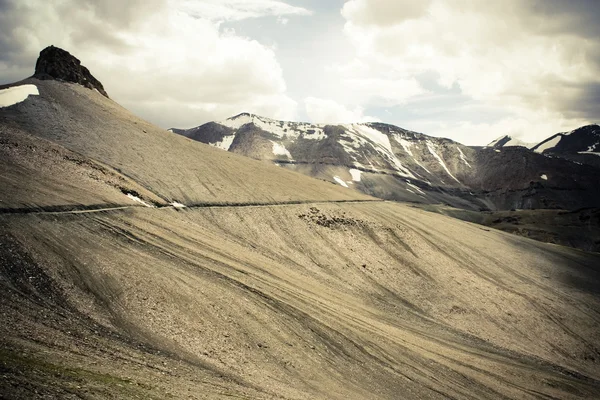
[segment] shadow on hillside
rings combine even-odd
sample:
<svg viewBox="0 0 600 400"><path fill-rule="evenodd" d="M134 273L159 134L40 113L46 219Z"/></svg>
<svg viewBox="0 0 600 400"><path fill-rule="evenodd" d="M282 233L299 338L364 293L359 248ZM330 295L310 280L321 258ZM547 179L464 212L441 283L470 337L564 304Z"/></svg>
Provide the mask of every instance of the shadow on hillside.
<svg viewBox="0 0 600 400"><path fill-rule="evenodd" d="M556 269L549 274L544 271L540 271L543 278L556 280L569 287L596 295L600 295L600 253L587 252L562 246L538 242L531 240L524 241L523 239L516 237L507 237L506 239L515 246L523 248L526 251L535 251L539 253L540 257L546 259L549 264Z"/></svg>

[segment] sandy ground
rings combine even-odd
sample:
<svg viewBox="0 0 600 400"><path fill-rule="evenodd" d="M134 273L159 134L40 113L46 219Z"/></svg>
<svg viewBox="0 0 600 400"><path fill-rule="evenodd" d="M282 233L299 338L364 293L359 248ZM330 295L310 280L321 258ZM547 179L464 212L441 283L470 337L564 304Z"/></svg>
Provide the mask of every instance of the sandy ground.
<svg viewBox="0 0 600 400"><path fill-rule="evenodd" d="M600 355L597 345L600 332L598 255L535 242L394 203L320 204L174 210L141 208L86 214L34 215L6 215L2 217L3 316L2 338L5 389L21 399L40 389L57 396L62 390L97 398L147 396L202 399L226 393L252 398L419 398L596 398L600 393ZM16 258L24 267L14 268Z"/></svg>
<svg viewBox="0 0 600 400"><path fill-rule="evenodd" d="M0 398L17 399L229 398L292 399L471 399L600 398L600 255L546 244L392 202L376 201L358 192L206 146L153 127L97 93L78 86L49 81L26 80L38 85L40 95L0 110L0 319ZM163 208L148 208L125 196L132 193ZM178 210L167 205L175 200L189 207Z"/></svg>

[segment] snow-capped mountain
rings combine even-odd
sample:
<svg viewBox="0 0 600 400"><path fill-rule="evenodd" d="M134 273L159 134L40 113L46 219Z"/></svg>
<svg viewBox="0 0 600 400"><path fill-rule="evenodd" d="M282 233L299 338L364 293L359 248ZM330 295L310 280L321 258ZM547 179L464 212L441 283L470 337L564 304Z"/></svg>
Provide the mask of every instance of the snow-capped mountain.
<svg viewBox="0 0 600 400"><path fill-rule="evenodd" d="M503 147L472 148L448 139L433 137L384 123L366 123L331 125L279 121L247 113L243 113L220 122L211 122L188 130L170 129L175 133L231 152L274 163L280 166L385 199L429 203L443 203L466 209L557 208L587 207L597 205L600 194L594 182L597 171L566 160L552 158L533 152L509 137L503 138ZM573 190L574 196L564 197L564 190Z"/></svg>
<svg viewBox="0 0 600 400"><path fill-rule="evenodd" d="M552 157L561 157L576 162L600 167L600 126L596 124L586 125L569 132L558 133L541 142L532 148L533 151Z"/></svg>
<svg viewBox="0 0 600 400"><path fill-rule="evenodd" d="M522 147L529 148L534 147L535 143L524 142L518 139L508 135L505 135L500 137L489 143L486 147L498 148L507 147L521 146Z"/></svg>
<svg viewBox="0 0 600 400"><path fill-rule="evenodd" d="M591 125L583 126L569 132L560 132L549 137L538 143L528 143L512 137L508 135L502 136L491 142L486 147L498 149L509 147L519 146L527 148L537 153L545 155L549 157L557 157L564 158L573 162L600 167L600 127L596 123Z"/></svg>
<svg viewBox="0 0 600 400"><path fill-rule="evenodd" d="M400 177L429 183L460 187L465 186L455 175L463 175L466 168L470 168L468 159L473 149L450 140L431 137L390 125L378 123L370 123L335 125L312 124L278 121L250 114L244 113L218 123L208 124L186 131L175 131L183 135L229 151L241 153L258 159L269 159L291 164L310 162L341 164L363 171L386 173ZM450 164L444 160L450 160Z"/></svg>

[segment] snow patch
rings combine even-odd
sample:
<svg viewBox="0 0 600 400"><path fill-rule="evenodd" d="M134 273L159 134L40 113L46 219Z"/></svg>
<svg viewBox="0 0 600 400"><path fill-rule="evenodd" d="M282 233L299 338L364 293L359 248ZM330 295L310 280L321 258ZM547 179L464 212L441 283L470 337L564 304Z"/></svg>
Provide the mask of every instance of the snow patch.
<svg viewBox="0 0 600 400"><path fill-rule="evenodd" d="M361 171L357 169L349 169L349 173L351 174L352 178L352 180L356 182L360 182L361 180L362 171Z"/></svg>
<svg viewBox="0 0 600 400"><path fill-rule="evenodd" d="M557 135L557 136L543 143L533 150L538 153L541 153L546 150L554 147L561 141L562 137L561 135Z"/></svg>
<svg viewBox="0 0 600 400"><path fill-rule="evenodd" d="M594 153L596 149L597 151L598 146L600 143L600 142L596 143L588 147L589 148L585 151L588 152ZM595 131L594 132L595 134Z"/></svg>
<svg viewBox="0 0 600 400"><path fill-rule="evenodd" d="M171 206L178 209L185 208L187 207L183 204L176 201L174 201L170 203Z"/></svg>
<svg viewBox="0 0 600 400"><path fill-rule="evenodd" d="M238 129L242 126L249 123L253 123L254 119L252 115L247 114L243 114L238 116L230 118L222 122L220 122L221 125L234 129Z"/></svg>
<svg viewBox="0 0 600 400"><path fill-rule="evenodd" d="M314 140L321 140L327 138L323 129L325 125L318 125L306 123L301 123L275 120L250 114L242 114L218 123L219 124L236 130L246 124L251 123L260 129L271 133L280 138L288 137L293 138L300 138Z"/></svg>
<svg viewBox="0 0 600 400"><path fill-rule="evenodd" d="M35 85L31 84L24 85L16 86L5 89L0 90L0 107L8 107L26 100L29 95L39 95L38 89Z"/></svg>
<svg viewBox="0 0 600 400"><path fill-rule="evenodd" d="M544 180L548 180L548 178L546 174L543 174L539 177Z"/></svg>
<svg viewBox="0 0 600 400"><path fill-rule="evenodd" d="M278 143L271 140L272 144L272 151L274 155L282 155L286 156L290 159L292 159L290 152L286 149L284 145Z"/></svg>
<svg viewBox="0 0 600 400"><path fill-rule="evenodd" d="M511 137L509 141L502 146L505 147L509 147L520 146L528 148L529 148L536 143L532 143L524 142L518 139L515 139Z"/></svg>
<svg viewBox="0 0 600 400"><path fill-rule="evenodd" d="M149 204L143 200L136 196L130 193L129 192L126 196L132 200L136 202L140 203L147 207L152 208L154 208L154 206Z"/></svg>
<svg viewBox="0 0 600 400"><path fill-rule="evenodd" d="M520 146L528 148L531 148L536 143L532 143L524 142L520 140L507 135L504 135L500 137L491 142L486 146L484 147L493 147L503 140L507 139L509 140L500 147L509 147Z"/></svg>
<svg viewBox="0 0 600 400"><path fill-rule="evenodd" d="M469 164L464 155L461 149L457 145L457 149L460 154L460 157L463 162L470 168L471 168L470 164Z"/></svg>
<svg viewBox="0 0 600 400"><path fill-rule="evenodd" d="M410 148L414 145L414 146L418 151L419 147L415 143L407 140L403 138L400 135L396 134L395 136L394 134L394 139L403 147L404 151L408 153L413 159L415 163L428 173L431 174L431 172L416 159L413 154Z"/></svg>
<svg viewBox="0 0 600 400"><path fill-rule="evenodd" d="M409 182L411 181L407 180L406 181L407 185L416 190L421 194L424 195L426 194L417 186ZM406 189L409 190L411 189ZM412 190L411 191L412 193Z"/></svg>
<svg viewBox="0 0 600 400"><path fill-rule="evenodd" d="M391 144L388 136L381 132L377 130L367 126L360 124L352 124L344 126L348 129L385 149L388 152L392 152Z"/></svg>
<svg viewBox="0 0 600 400"><path fill-rule="evenodd" d="M501 153L501 150L495 149L495 152L500 153Z"/></svg>
<svg viewBox="0 0 600 400"><path fill-rule="evenodd" d="M452 174L447 167L442 159L435 151L435 145L428 140L426 142L427 147L429 151L437 160L450 177L452 178L459 183L461 182L455 177Z"/></svg>
<svg viewBox="0 0 600 400"><path fill-rule="evenodd" d="M413 143L404 139L398 135L395 135L394 137L397 142L403 147L404 151L410 155L411 156L413 156L413 154L410 148L413 144Z"/></svg>
<svg viewBox="0 0 600 400"><path fill-rule="evenodd" d="M221 141L219 142L210 143L210 145L224 150L228 151L233 142L235 138L235 135L228 135L223 137Z"/></svg>
<svg viewBox="0 0 600 400"><path fill-rule="evenodd" d="M508 136L504 135L500 137L499 137L491 142L486 146L483 148L492 147L493 147L502 140L506 138Z"/></svg>
<svg viewBox="0 0 600 400"><path fill-rule="evenodd" d="M349 187L346 183L346 182L342 180L339 176L334 176L333 178L336 182L342 186L347 188Z"/></svg>
<svg viewBox="0 0 600 400"><path fill-rule="evenodd" d="M347 124L342 126L346 129L346 136L352 141L340 140L339 142L349 153L354 152L363 145L369 144L389 162L399 174L406 177L415 178L411 171L405 168L393 152L389 138L387 135L375 129L363 124Z"/></svg>
<svg viewBox="0 0 600 400"><path fill-rule="evenodd" d="M578 154L588 154L600 156L600 152L584 151L580 151L582 152L578 152Z"/></svg>

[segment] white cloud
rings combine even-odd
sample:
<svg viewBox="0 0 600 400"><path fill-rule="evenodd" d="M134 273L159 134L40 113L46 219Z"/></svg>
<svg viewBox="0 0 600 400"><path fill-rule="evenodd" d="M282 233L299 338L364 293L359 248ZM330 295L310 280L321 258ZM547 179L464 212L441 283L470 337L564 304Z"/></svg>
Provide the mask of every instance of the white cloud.
<svg viewBox="0 0 600 400"><path fill-rule="evenodd" d="M287 0L50 0L0 0L0 82L15 81L31 75L38 52L51 43L72 52L102 81L111 97L145 118L165 126L190 126L246 111L281 119L297 119L298 106L292 94L312 120L353 122L374 119L364 115L365 111L382 113L386 121L426 133L451 136L472 144L482 144L502 134L520 131L528 142L540 131L551 133L598 120L600 107L600 8L595 0L508 0L494 3L477 0L346 0L340 18L330 18L329 11L339 11L332 2L321 2L317 18L307 17L312 12ZM312 23L294 24L300 18ZM260 43L246 36L260 38Z"/></svg>
<svg viewBox="0 0 600 400"><path fill-rule="evenodd" d="M540 111L525 115L515 114L490 123L482 122L477 123L469 121L448 122L440 121L410 121L410 129L426 133L433 136L446 137L467 145L484 145L502 136L507 135L529 143L537 143L556 133L568 131L588 123L586 120L576 120L564 118L545 111Z"/></svg>
<svg viewBox="0 0 600 400"><path fill-rule="evenodd" d="M38 2L24 0L11 9L9 17L19 22L11 29L1 26L2 33L21 43L21 52L29 56L17 61L23 63L21 78L30 75L38 52L43 48L51 44L64 48L80 59L103 84L111 97L143 117L163 126L189 127L214 119L221 119L245 111L282 119L295 119L297 105L286 93L286 86L280 66L273 49L258 42L238 35L232 30L219 30L218 11L223 11L222 20L307 13L303 10L278 1L218 1L205 0L193 3L197 9L212 10L208 18L199 18L199 14L190 14L191 2L153 0L147 7L138 5L139 15L109 5L114 0L80 2L75 0ZM14 70L15 59L8 63Z"/></svg>
<svg viewBox="0 0 600 400"><path fill-rule="evenodd" d="M343 105L336 102L334 100L311 97L304 98L306 112L311 122L318 123L329 123L333 124L338 123L376 122L380 121L378 118L364 115L364 110L362 107L358 106L353 109L349 109Z"/></svg>
<svg viewBox="0 0 600 400"><path fill-rule="evenodd" d="M600 67L600 47L596 39L597 29L579 27L585 16L581 9L571 10L568 2L525 0L508 0L500 2L488 2L473 0L442 1L352 0L345 3L341 13L346 20L344 31L356 50L354 59L340 69L346 70L346 79L356 76L359 81L368 76L385 77L392 89L394 82L408 82L421 74L432 73L438 77L437 84L448 89L458 85L463 94L479 102L511 114L499 125L491 124L485 128L497 131L515 129L523 131L540 123L555 124L555 130L564 125L574 125L598 115L598 107L582 105L582 97L598 102ZM478 127L466 121L462 126L466 131L475 132ZM542 121L535 119L542 114L546 118ZM410 99L410 89L405 97ZM367 107L371 101L362 104Z"/></svg>
<svg viewBox="0 0 600 400"><path fill-rule="evenodd" d="M280 17L284 15L310 15L313 13L305 8L293 6L281 1L271 0L171 0L178 8L195 17L215 21L234 21L251 18L256 18L266 16L273 16Z"/></svg>
<svg viewBox="0 0 600 400"><path fill-rule="evenodd" d="M373 2L362 0L356 1L349 1L345 3L342 10L342 14L345 18L361 25L374 25L379 26L394 25L404 20L419 17L427 11L430 1L426 0L415 1L413 0L377 0L376 4Z"/></svg>

